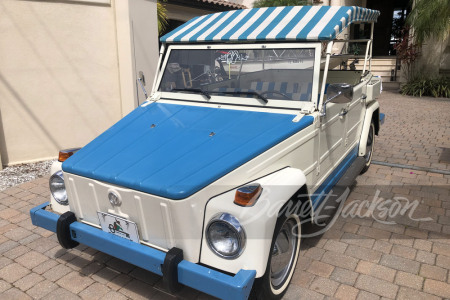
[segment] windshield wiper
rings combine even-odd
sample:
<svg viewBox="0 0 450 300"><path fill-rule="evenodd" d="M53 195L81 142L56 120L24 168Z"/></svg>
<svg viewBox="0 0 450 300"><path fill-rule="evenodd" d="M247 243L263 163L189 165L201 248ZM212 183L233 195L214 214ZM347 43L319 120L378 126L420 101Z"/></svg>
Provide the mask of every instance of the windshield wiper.
<svg viewBox="0 0 450 300"><path fill-rule="evenodd" d="M207 99L211 99L211 97L208 92L201 89L191 88L186 88L180 89L176 88L171 90L172 91L186 91L200 93L204 95Z"/></svg>
<svg viewBox="0 0 450 300"><path fill-rule="evenodd" d="M213 92L211 93L228 94L247 94L254 95L261 99L262 100L266 103L268 103L268 99L259 93L255 91L210 91L210 93Z"/></svg>

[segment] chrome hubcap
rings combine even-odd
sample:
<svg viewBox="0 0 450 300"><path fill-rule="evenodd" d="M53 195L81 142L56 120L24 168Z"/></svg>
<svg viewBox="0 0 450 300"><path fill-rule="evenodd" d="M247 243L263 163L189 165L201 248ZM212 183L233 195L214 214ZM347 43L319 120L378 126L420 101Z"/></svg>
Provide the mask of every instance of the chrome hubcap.
<svg viewBox="0 0 450 300"><path fill-rule="evenodd" d="M297 234L298 236L298 229L297 222L292 218L288 218L284 223L282 227L275 240L274 246L271 251L272 252L271 269L271 283L274 288L277 288L284 283L287 278L288 277L295 259L296 250L298 241Z"/></svg>
<svg viewBox="0 0 450 300"><path fill-rule="evenodd" d="M364 156L366 163L369 163L372 155L373 143L374 136L373 129L371 126L369 133L366 145L366 153Z"/></svg>

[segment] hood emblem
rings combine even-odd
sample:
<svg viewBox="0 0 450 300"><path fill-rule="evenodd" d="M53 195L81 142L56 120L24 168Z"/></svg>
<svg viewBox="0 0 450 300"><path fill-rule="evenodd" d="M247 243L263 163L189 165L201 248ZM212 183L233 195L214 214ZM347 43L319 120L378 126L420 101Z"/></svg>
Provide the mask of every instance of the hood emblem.
<svg viewBox="0 0 450 300"><path fill-rule="evenodd" d="M108 194L108 199L112 206L120 206L122 203L119 196L116 192L112 191L111 190Z"/></svg>

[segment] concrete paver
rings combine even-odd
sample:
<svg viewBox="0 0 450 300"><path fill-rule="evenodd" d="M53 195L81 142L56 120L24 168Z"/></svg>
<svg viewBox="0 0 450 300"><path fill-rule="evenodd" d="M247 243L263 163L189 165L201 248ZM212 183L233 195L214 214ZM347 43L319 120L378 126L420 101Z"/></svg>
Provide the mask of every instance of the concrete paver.
<svg viewBox="0 0 450 300"><path fill-rule="evenodd" d="M341 299L435 299L450 298L450 176L427 172L373 165L367 173L357 178L357 182L346 202L346 207L366 201L368 205L380 199L391 199L391 206L371 211L366 207L360 211L366 213L358 217L340 216L330 230L321 236L303 240L297 268L285 299L323 299L330 297ZM167 294L162 287L161 278L144 270L82 245L72 250L61 249L54 234L30 224L29 209L48 200L48 176L0 192L0 298L37 299L176 299L212 299L206 295L185 287L175 295ZM446 170L450 170L450 165L438 162L442 147L450 148L450 101L428 98L416 99L384 91L379 101L387 118L375 145L374 160ZM403 200L410 204L417 200L414 214L388 214ZM417 220L426 217L432 220Z"/></svg>

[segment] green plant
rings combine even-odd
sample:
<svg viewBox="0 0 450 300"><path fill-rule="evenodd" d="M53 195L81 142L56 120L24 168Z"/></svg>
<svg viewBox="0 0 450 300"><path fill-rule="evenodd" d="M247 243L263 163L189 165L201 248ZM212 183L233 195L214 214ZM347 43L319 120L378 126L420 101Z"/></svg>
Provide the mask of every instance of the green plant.
<svg viewBox="0 0 450 300"><path fill-rule="evenodd" d="M157 15L158 29L158 33L161 35L164 31L168 24L167 10L163 4L159 1L157 3ZM166 0L161 0L164 2L166 2Z"/></svg>
<svg viewBox="0 0 450 300"><path fill-rule="evenodd" d="M406 78L408 82L413 79L414 73L414 68L416 59L420 56L419 46L414 42L414 38L411 34L409 27L405 27L402 31L403 36L399 40L395 45L394 48L396 51L397 57L401 60L402 64L402 68L404 68Z"/></svg>
<svg viewBox="0 0 450 300"><path fill-rule="evenodd" d="M350 49L349 53L355 55L359 55L361 51L360 45L356 43L353 43L350 48Z"/></svg>
<svg viewBox="0 0 450 300"><path fill-rule="evenodd" d="M415 41L420 45L429 37L444 39L449 35L450 29L450 0L415 0L411 11L407 18L407 22L414 30Z"/></svg>
<svg viewBox="0 0 450 300"><path fill-rule="evenodd" d="M257 1L253 2L253 7L256 8L264 7L283 6L294 6L311 5L313 1L309 0L255 0Z"/></svg>
<svg viewBox="0 0 450 300"><path fill-rule="evenodd" d="M408 81L401 89L401 93L404 95L409 95L419 97L426 96L441 97L450 98L450 77L446 76L441 76L434 78L418 78Z"/></svg>

